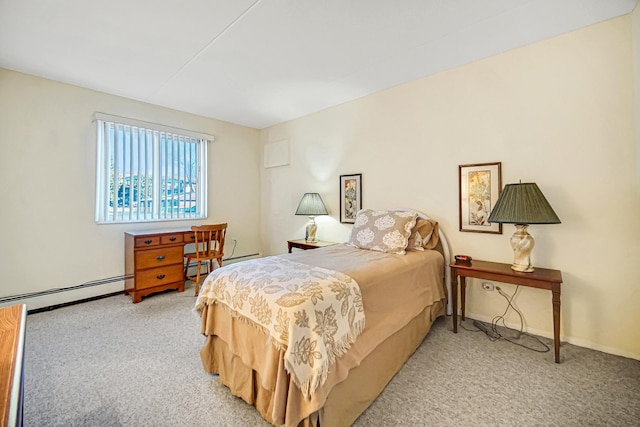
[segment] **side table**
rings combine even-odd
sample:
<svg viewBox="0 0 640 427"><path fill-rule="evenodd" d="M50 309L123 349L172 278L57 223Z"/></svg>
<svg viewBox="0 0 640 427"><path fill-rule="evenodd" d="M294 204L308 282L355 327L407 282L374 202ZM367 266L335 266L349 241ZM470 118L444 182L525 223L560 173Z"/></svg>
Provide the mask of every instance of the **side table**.
<svg viewBox="0 0 640 427"><path fill-rule="evenodd" d="M313 242L309 242L303 239L298 240L287 240L288 246L288 252L291 253L293 248L303 249L301 250L315 249L321 247L328 246L336 244L336 242L320 241Z"/></svg>
<svg viewBox="0 0 640 427"><path fill-rule="evenodd" d="M511 264L474 260L470 263L450 263L452 272L451 279L452 288L453 332L457 334L458 320L458 277L460 277L460 291L461 319L465 321L466 278L468 277L549 290L552 292L553 321L555 360L556 364L560 362L559 352L560 344L560 301L562 277L560 270L537 268L532 272L528 273L511 270Z"/></svg>

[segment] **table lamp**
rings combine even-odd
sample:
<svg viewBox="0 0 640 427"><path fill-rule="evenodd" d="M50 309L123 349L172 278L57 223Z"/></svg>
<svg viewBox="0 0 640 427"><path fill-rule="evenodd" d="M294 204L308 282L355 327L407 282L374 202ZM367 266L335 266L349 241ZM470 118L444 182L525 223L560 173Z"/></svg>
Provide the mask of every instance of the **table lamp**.
<svg viewBox="0 0 640 427"><path fill-rule="evenodd" d="M511 267L514 271L527 272L535 271L531 265L530 256L534 246L534 238L526 231L529 224L557 224L561 222L541 191L535 183L506 184L488 218L488 223L510 223L515 225L516 229L510 240L511 246L514 252L514 261Z"/></svg>
<svg viewBox="0 0 640 427"><path fill-rule="evenodd" d="M305 241L310 242L317 242L316 238L317 226L314 218L318 215L327 215L328 213L319 193L305 193L302 198L296 211L295 215L307 215L310 219L306 227Z"/></svg>

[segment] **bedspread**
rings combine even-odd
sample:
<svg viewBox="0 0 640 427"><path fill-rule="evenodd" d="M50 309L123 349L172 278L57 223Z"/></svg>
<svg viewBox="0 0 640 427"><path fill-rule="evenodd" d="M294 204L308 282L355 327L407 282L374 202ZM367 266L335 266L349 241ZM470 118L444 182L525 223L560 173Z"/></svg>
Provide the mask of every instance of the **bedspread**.
<svg viewBox="0 0 640 427"><path fill-rule="evenodd" d="M278 256L296 262L342 272L353 278L358 283L362 296L367 325L349 351L337 359L324 384L318 387L310 399L306 399L284 367L284 350L278 350L271 339L253 324L232 316L222 304L205 305L202 309L201 333L207 338L200 354L205 371L219 376L220 383L229 387L233 394L256 406L263 418L274 425L296 426L323 408L324 415L335 411L324 407L330 395L342 383L353 382L346 377L362 366L367 365L367 373L346 389L348 398L339 405L352 408L359 407L358 415L368 404L357 406L370 398L360 396L364 390L383 388L391 377L379 378L377 363L389 366L398 361L394 348L408 348L404 338L399 342L393 340L399 330L410 324L427 324L441 314L446 303L446 290L443 278L445 262L441 253L432 250L396 255L360 249L341 244L286 254ZM377 349L392 342L382 358L375 357L373 366L367 362ZM340 425L330 421L325 425ZM353 398L364 401L351 402ZM400 367L395 365L394 372Z"/></svg>
<svg viewBox="0 0 640 427"><path fill-rule="evenodd" d="M285 351L285 366L295 384L299 387L306 399L310 398L315 390L325 382L329 369L337 358L346 353L365 327L365 320L361 294L357 282L346 274L321 267L300 263L281 257L268 257L230 265L217 269L206 278L196 304L196 310L201 314L205 305L220 304L234 316L253 323L266 333L277 347Z"/></svg>

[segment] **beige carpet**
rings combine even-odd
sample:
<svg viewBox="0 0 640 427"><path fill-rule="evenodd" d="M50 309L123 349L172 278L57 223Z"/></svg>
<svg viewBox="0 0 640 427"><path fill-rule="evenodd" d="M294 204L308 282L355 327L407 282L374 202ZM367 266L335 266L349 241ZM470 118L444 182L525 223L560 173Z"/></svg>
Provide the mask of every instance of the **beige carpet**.
<svg viewBox="0 0 640 427"><path fill-rule="evenodd" d="M29 315L27 319L25 374L25 426L268 426L252 407L232 395L201 367L199 351L204 339L199 334L199 319L191 309L195 301L192 287L183 293L169 292L148 297L135 306L129 297L122 295ZM357 426L638 426L640 418L640 362L566 344L561 347L561 364L553 363L553 353L537 353L504 341L490 341L484 333L462 329L457 335L451 332L451 318L439 319L418 350L375 402L356 422ZM467 321L465 327L472 329L473 325Z"/></svg>

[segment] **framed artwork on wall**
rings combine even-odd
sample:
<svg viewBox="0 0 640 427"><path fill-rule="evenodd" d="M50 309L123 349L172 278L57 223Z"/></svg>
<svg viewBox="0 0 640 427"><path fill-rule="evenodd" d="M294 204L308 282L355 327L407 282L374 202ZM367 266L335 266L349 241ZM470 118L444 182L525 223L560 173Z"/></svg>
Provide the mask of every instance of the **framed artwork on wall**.
<svg viewBox="0 0 640 427"><path fill-rule="evenodd" d="M489 163L459 165L459 230L463 232L472 232L502 234L502 224L496 223L488 223L487 220L491 211L498 199L502 188L501 181L501 162Z"/></svg>
<svg viewBox="0 0 640 427"><path fill-rule="evenodd" d="M340 223L354 223L355 221L356 214L362 207L362 174L352 174L348 175L340 175Z"/></svg>

